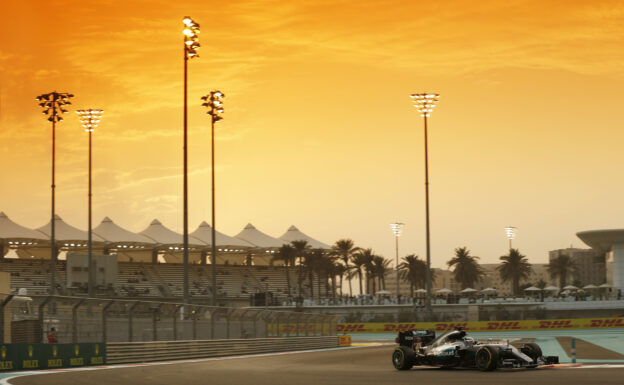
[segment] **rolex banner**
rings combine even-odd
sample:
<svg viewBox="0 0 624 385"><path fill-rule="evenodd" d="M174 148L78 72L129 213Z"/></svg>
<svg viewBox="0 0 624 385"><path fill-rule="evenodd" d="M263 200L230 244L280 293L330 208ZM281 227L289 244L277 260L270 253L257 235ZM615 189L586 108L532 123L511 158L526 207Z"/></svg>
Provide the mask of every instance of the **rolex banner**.
<svg viewBox="0 0 624 385"><path fill-rule="evenodd" d="M77 343L73 344L8 344L0 345L0 371L45 369L100 365L104 364L106 354L105 344L99 343Z"/></svg>

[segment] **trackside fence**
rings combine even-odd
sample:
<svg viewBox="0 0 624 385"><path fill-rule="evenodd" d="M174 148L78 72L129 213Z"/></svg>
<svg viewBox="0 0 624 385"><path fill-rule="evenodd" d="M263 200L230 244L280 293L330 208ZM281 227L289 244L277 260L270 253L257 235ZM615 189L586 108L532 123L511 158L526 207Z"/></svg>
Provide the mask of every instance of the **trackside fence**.
<svg viewBox="0 0 624 385"><path fill-rule="evenodd" d="M0 344L17 343L35 344L48 342L47 336L54 327L58 343L112 343L110 352L114 355L119 343L138 342L204 341L211 340L250 340L264 338L274 338L281 341L285 338L336 336L337 320L335 315L313 314L294 311L279 311L253 307L231 308L169 302L57 296L37 296L21 297L16 295L0 293ZM210 349L208 344L201 349Z"/></svg>
<svg viewBox="0 0 624 385"><path fill-rule="evenodd" d="M175 341L161 342L107 343L107 364L157 361L230 356L234 355L306 350L337 347L339 343L339 336L317 337L278 337L263 339L206 340L202 341Z"/></svg>

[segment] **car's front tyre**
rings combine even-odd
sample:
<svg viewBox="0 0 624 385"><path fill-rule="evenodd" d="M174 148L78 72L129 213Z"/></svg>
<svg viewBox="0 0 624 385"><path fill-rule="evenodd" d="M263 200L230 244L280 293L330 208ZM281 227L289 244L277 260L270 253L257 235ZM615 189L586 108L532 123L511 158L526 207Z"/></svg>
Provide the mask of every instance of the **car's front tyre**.
<svg viewBox="0 0 624 385"><path fill-rule="evenodd" d="M398 370L409 370L414 366L415 362L415 352L411 349L404 346L398 346L394 351L392 356L392 360L394 367Z"/></svg>
<svg viewBox="0 0 624 385"><path fill-rule="evenodd" d="M528 356L533 360L533 363L537 364L540 357L542 357L542 351L540 347L540 346L535 343L526 343L521 349L522 352Z"/></svg>
<svg viewBox="0 0 624 385"><path fill-rule="evenodd" d="M496 347L486 345L479 348L476 353L475 358L475 364L477 368L482 371L491 371L497 368L499 357L499 353Z"/></svg>

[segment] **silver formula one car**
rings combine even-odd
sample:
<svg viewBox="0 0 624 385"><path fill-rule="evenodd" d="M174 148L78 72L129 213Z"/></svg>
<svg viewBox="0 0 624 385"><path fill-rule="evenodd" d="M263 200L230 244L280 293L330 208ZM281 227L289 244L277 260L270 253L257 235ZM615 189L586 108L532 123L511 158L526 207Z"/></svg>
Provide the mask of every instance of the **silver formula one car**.
<svg viewBox="0 0 624 385"><path fill-rule="evenodd" d="M395 341L400 344L393 352L392 361L395 368L399 370L409 370L415 365L422 365L444 367L459 367L476 368L483 371L490 371L499 367L506 368L533 368L543 365L558 364L558 356L543 356L539 345L532 343L527 343L518 348L506 343L479 342L467 336L465 330L459 329L444 333L436 338L435 332L428 330L420 330L400 332Z"/></svg>

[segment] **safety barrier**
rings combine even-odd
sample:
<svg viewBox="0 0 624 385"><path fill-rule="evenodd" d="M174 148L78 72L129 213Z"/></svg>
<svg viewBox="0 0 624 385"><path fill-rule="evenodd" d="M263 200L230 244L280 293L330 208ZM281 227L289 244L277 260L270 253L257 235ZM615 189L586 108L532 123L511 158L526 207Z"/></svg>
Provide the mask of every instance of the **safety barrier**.
<svg viewBox="0 0 624 385"><path fill-rule="evenodd" d="M44 369L74 367L104 364L106 353L105 345L98 343L78 343L74 344L4 344L0 345L0 371Z"/></svg>
<svg viewBox="0 0 624 385"><path fill-rule="evenodd" d="M106 362L110 364L121 363L131 363L170 360L189 359L254 354L317 349L339 347L339 337L335 336L309 337L269 338L222 340L196 340L157 342L107 343Z"/></svg>

